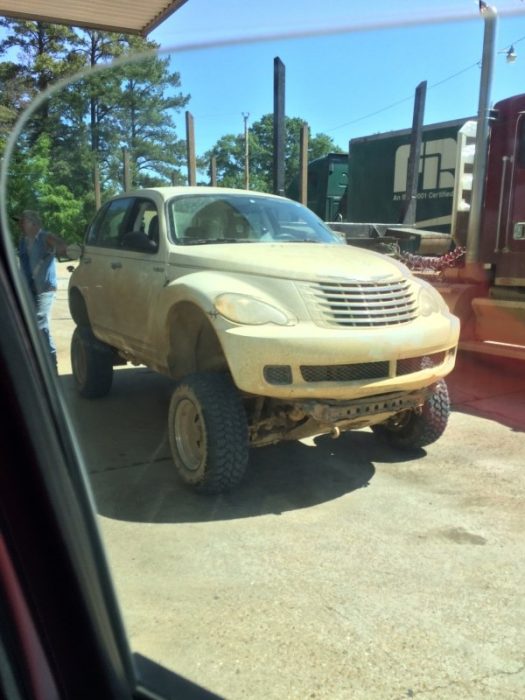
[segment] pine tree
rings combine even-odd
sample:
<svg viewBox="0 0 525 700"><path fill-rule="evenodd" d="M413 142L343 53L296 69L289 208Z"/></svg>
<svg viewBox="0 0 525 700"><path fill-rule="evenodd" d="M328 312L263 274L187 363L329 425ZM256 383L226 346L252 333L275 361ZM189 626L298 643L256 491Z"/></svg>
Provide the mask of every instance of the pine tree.
<svg viewBox="0 0 525 700"><path fill-rule="evenodd" d="M10 32L0 44L0 51L11 56L17 50L17 61L4 62L0 71L0 83L4 88L0 106L0 139L5 138L17 116L30 100L59 79L86 68L89 72L57 91L33 110L20 136L9 166L10 175L8 207L13 214L25 207L37 208L67 240L79 238L95 211L93 176L95 164L100 172L104 199L122 189L122 148L126 147L131 155L135 185L168 184L180 168L184 155L184 143L176 136L173 115L187 104L190 96L182 95L180 75L170 70L169 59L157 57L153 52L159 45L140 38L83 29L74 30L38 22L2 20L1 24ZM117 59L130 58L144 51L149 52L145 58L92 71Z"/></svg>
<svg viewBox="0 0 525 700"><path fill-rule="evenodd" d="M132 181L136 186L169 184L174 173L179 172L184 160L185 143L177 137L172 116L187 105L190 97L178 91L181 85L179 73L170 71L170 57L162 58L151 56L122 67L122 94L119 104L117 127L122 147L127 149L130 155L132 166Z"/></svg>

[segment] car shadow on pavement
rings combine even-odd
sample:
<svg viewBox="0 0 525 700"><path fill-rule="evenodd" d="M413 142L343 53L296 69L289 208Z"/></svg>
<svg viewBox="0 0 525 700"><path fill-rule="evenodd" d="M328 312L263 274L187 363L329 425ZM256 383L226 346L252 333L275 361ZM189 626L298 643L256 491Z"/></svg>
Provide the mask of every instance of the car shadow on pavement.
<svg viewBox="0 0 525 700"><path fill-rule="evenodd" d="M214 496L196 494L179 481L171 460L166 430L166 418L173 382L144 368L135 368L116 371L114 388L108 397L94 401L83 400L76 395L71 376L61 376L62 387L90 479L98 514L109 518L128 521L156 523L195 522L244 518L305 508L338 498L367 487L375 473L374 462L391 463L419 459L425 455L423 449L401 454L380 443L369 430L354 431L334 440L327 435L304 441L283 442L277 445L251 450L249 466L243 482L231 492Z"/></svg>
<svg viewBox="0 0 525 700"><path fill-rule="evenodd" d="M197 494L181 483L169 458L146 464L91 474L91 482L98 514L109 518L134 522L163 523L179 523L217 521L255 517L307 508L345 496L368 486L375 474L374 460L383 462L406 461L417 454L400 455L387 448L378 446L372 433L342 435L337 446L319 439L315 445L293 442L252 450L246 475L240 485L232 491L217 495ZM424 450L419 450L416 457L424 455Z"/></svg>

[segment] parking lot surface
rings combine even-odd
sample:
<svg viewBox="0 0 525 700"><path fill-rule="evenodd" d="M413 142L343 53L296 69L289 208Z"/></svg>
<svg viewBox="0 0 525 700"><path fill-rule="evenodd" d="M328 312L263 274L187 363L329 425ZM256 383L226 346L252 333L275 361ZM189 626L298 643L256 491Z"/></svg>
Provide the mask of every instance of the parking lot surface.
<svg viewBox="0 0 525 700"><path fill-rule="evenodd" d="M335 440L326 436L254 450L245 483L228 495L206 497L195 495L180 484L172 467L166 433L167 410L173 383L142 367L118 369L110 396L96 401L81 400L74 392L68 355L72 324L66 302L67 273L62 265L59 296L54 311L53 330L59 352L60 381L89 473L100 525L132 649L228 698L330 698L524 698L525 686L525 368L518 363L504 364L463 355L449 381L453 404L449 426L443 438L426 449L402 454L380 444L369 430L354 431Z"/></svg>

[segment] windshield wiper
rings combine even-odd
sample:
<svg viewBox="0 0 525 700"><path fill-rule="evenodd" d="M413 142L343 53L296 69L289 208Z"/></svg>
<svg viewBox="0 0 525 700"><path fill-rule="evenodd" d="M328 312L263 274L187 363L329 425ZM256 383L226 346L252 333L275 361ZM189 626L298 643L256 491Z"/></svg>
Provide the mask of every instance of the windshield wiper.
<svg viewBox="0 0 525 700"><path fill-rule="evenodd" d="M192 239L183 239L184 245L195 245L223 243L253 243L258 241L248 238L242 238L228 237L222 238Z"/></svg>
<svg viewBox="0 0 525 700"><path fill-rule="evenodd" d="M222 238L212 239L212 242L221 243L247 243L258 242L253 239L249 238L223 237L225 238Z"/></svg>
<svg viewBox="0 0 525 700"><path fill-rule="evenodd" d="M285 239L279 240L279 238L273 240L273 242L282 243L322 243L325 241L320 241L316 239L296 239L298 238L290 239Z"/></svg>

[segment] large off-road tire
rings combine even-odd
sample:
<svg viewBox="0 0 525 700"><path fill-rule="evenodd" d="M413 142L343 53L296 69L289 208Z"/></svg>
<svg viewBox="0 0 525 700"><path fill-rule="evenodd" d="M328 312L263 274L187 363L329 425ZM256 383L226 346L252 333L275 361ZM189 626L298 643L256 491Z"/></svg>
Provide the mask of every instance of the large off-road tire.
<svg viewBox="0 0 525 700"><path fill-rule="evenodd" d="M247 467L249 452L247 418L239 395L230 378L225 374L204 372L191 375L183 379L173 392L169 409L168 428L172 457L179 475L185 483L200 492L219 493L234 488L241 480Z"/></svg>
<svg viewBox="0 0 525 700"><path fill-rule="evenodd" d="M76 326L71 342L71 362L74 381L79 394L85 398L93 399L102 397L108 394L111 388L113 376L113 352L112 348L99 341L88 327L80 327Z"/></svg>
<svg viewBox="0 0 525 700"><path fill-rule="evenodd" d="M424 405L417 411L404 412L385 423L372 426L374 433L393 447L404 449L422 448L436 441L445 432L450 412L450 403L447 386L444 380L440 380L436 383L434 392Z"/></svg>

